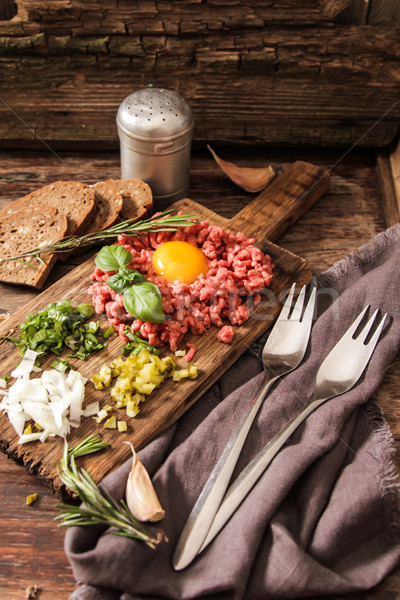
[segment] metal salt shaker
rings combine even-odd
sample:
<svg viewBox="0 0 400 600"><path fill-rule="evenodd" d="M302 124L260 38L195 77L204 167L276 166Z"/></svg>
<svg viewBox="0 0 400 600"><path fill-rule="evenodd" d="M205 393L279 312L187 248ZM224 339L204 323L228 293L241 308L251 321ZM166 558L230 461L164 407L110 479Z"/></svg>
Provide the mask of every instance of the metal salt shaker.
<svg viewBox="0 0 400 600"><path fill-rule="evenodd" d="M159 88L148 87L138 90L124 99L119 108L117 115L117 124L120 141L121 179L140 179L148 183L152 190L155 202L162 203L171 202L188 196L190 173L190 155L193 126L193 117L191 108L187 101L175 91Z"/></svg>

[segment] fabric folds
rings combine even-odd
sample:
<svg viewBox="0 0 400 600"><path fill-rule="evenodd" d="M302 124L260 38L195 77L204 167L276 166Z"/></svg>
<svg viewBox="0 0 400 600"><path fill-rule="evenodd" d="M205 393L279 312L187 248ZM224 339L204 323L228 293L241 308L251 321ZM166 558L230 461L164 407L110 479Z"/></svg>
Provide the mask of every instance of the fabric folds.
<svg viewBox="0 0 400 600"><path fill-rule="evenodd" d="M149 472L166 515L153 529L162 528L169 540L152 550L139 542L115 536L99 527L74 527L66 533L65 548L79 586L70 600L216 600L257 600L307 598L369 589L377 584L398 564L400 557L400 497L398 476L393 461L394 446L389 427L374 396L398 351L400 339L400 227L395 225L315 279L318 287L317 306L309 347L302 365L275 386L262 406L240 457L234 477L266 443L312 396L316 372L321 362L365 305L389 314L382 337L362 378L352 390L323 404L293 434L228 523L203 553L185 571L175 572L172 566L172 556L184 524L207 478L236 425L246 411L261 382L262 365L259 355L264 339L257 341L181 419L142 450L139 455ZM131 464L130 460L103 481L114 497L122 497Z"/></svg>

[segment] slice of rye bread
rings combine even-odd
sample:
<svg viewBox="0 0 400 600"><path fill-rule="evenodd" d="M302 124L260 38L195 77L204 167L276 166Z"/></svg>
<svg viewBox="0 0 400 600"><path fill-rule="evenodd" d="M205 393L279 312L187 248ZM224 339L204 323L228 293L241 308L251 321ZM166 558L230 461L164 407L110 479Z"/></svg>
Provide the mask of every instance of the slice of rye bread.
<svg viewBox="0 0 400 600"><path fill-rule="evenodd" d="M121 194L113 187L105 182L99 182L89 187L94 191L96 206L96 215L93 221L85 233L87 234L101 231L115 224L119 219L119 215L123 206L123 199Z"/></svg>
<svg viewBox="0 0 400 600"><path fill-rule="evenodd" d="M68 224L66 216L54 207L42 206L29 206L4 217L0 219L0 258L12 257L37 248L43 248L62 239L67 232ZM44 264L35 257L24 259L34 266L30 266L17 261L8 261L0 262L0 281L8 283L25 285L41 289L56 259L55 253L42 253L41 258Z"/></svg>
<svg viewBox="0 0 400 600"><path fill-rule="evenodd" d="M52 206L66 215L68 224L67 235L71 235L78 236L87 229L95 217L96 213L96 205L94 191L87 185L77 181L57 181L52 184L48 185L33 192L11 203L0 211L0 219L18 210L28 207L43 206Z"/></svg>
<svg viewBox="0 0 400 600"><path fill-rule="evenodd" d="M108 179L105 182L121 193L123 200L123 206L119 216L121 221L124 221L130 219L140 220L146 218L152 210L153 206L153 197L151 189L149 185L141 180L134 179L124 180L116 180Z"/></svg>

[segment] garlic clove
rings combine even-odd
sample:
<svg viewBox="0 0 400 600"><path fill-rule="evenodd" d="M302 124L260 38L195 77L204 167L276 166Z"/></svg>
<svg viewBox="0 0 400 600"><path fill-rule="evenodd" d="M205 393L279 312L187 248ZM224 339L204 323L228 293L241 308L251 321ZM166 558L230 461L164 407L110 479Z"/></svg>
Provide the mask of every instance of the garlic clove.
<svg viewBox="0 0 400 600"><path fill-rule="evenodd" d="M147 471L139 459L132 445L127 442L131 447L133 455L133 461L131 471L128 477L125 493L127 506L135 518L141 521L150 521L154 522L160 520L165 516L165 512L162 508L153 486L151 479Z"/></svg>
<svg viewBox="0 0 400 600"><path fill-rule="evenodd" d="M262 191L275 176L274 169L270 166L260 168L240 167L231 162L225 161L218 157L218 156L208 144L207 146L217 163L233 182L247 191L252 192Z"/></svg>

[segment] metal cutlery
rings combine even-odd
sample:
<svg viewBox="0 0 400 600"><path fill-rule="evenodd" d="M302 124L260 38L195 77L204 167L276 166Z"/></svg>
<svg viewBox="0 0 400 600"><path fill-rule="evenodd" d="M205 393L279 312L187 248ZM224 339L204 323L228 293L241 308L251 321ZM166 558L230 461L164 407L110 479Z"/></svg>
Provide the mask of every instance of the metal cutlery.
<svg viewBox="0 0 400 600"><path fill-rule="evenodd" d="M185 525L174 553L173 564L176 571L184 568L190 563L200 550L227 489L235 466L251 426L262 403L271 387L279 378L295 369L303 359L309 339L316 297L316 288L313 289L306 307L304 310L306 288L304 285L294 305L293 300L296 284L294 283L262 351L262 360L264 367L264 379L260 389L250 406L249 410L233 433L205 485Z"/></svg>
<svg viewBox="0 0 400 600"><path fill-rule="evenodd" d="M372 355L381 334L386 318L386 313L377 324L377 309L358 335L357 331L368 309L367 306L357 318L324 360L317 373L315 389L312 399L303 411L292 419L255 457L240 474L230 487L217 513L201 548L200 552L207 546L222 528L249 492L283 445L299 425L317 408L329 399L345 393L353 387L362 375ZM374 326L376 327L372 335L371 334Z"/></svg>

